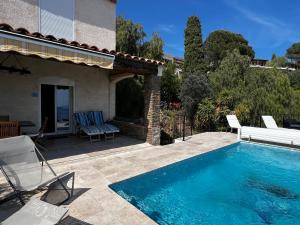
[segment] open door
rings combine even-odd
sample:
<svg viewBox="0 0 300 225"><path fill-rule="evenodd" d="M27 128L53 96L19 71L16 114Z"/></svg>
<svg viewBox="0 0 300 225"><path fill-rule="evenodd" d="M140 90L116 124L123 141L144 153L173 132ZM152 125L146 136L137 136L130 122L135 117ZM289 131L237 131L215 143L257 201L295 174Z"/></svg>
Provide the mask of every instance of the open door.
<svg viewBox="0 0 300 225"><path fill-rule="evenodd" d="M48 123L46 128L45 133L67 133L71 132L72 126L71 128L72 114L72 95L73 97L72 87L66 86L51 85L45 84L41 84L41 120L44 121L45 117L48 117Z"/></svg>
<svg viewBox="0 0 300 225"><path fill-rule="evenodd" d="M54 133L55 131L55 87L54 85L50 85L42 84L41 87L41 123L42 121L42 124L45 119L45 117L48 117L48 122L45 131L45 133Z"/></svg>

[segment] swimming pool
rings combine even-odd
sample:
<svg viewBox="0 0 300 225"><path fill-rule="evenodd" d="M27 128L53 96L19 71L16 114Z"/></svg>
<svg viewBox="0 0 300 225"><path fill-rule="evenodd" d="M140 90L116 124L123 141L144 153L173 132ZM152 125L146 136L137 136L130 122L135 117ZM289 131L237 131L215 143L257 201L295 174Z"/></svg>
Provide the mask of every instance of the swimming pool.
<svg viewBox="0 0 300 225"><path fill-rule="evenodd" d="M300 152L295 150L267 145L240 142L174 164L113 184L110 187L121 196L159 224L166 225L242 225L246 224L257 225L267 224L282 225L300 224Z"/></svg>

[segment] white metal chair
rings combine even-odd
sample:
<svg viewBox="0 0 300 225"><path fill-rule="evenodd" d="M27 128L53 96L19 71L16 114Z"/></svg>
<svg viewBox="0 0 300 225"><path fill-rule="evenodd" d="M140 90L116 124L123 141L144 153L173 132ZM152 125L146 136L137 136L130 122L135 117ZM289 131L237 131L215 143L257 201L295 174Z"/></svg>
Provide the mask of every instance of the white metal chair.
<svg viewBox="0 0 300 225"><path fill-rule="evenodd" d="M41 189L41 188L46 187L52 188L59 186L66 192L67 198L59 204L61 204L68 200L73 195L74 183L74 172L67 172L59 175L55 173L53 169L45 159L29 136L19 136L0 140L0 169L8 182L14 191L13 195L9 198L5 199L5 201L9 200L13 197L18 197L23 205L22 194L28 192ZM72 178L72 185L71 190L62 182L67 178Z"/></svg>

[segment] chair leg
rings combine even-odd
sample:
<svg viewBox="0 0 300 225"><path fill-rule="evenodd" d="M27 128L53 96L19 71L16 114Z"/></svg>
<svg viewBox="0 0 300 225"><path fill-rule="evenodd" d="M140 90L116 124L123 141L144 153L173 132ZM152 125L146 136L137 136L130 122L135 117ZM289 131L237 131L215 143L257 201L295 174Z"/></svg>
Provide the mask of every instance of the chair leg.
<svg viewBox="0 0 300 225"><path fill-rule="evenodd" d="M11 194L9 194L9 196L5 198L0 201L0 205L5 203L16 198L18 198L22 205L25 205L25 203L22 197L22 193L20 192L15 191Z"/></svg>
<svg viewBox="0 0 300 225"><path fill-rule="evenodd" d="M68 195L66 199L59 203L59 205L60 205L66 202L67 201L73 196L74 192L75 175L75 173L74 172L71 173L72 177L72 181L71 194L65 185L63 183L61 179L62 178L57 179L57 180L60 184L64 190L67 194Z"/></svg>
<svg viewBox="0 0 300 225"><path fill-rule="evenodd" d="M17 196L23 206L25 205L25 203L22 197L22 195L20 191L19 193L18 191Z"/></svg>
<svg viewBox="0 0 300 225"><path fill-rule="evenodd" d="M75 178L75 174L73 171L72 183L71 196L73 196L74 192L74 188Z"/></svg>

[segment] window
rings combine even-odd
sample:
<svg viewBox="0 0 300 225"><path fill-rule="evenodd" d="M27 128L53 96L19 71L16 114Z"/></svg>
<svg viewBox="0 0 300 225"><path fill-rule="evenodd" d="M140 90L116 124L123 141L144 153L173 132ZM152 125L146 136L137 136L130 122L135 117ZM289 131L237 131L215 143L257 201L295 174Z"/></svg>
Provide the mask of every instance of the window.
<svg viewBox="0 0 300 225"><path fill-rule="evenodd" d="M52 35L59 38L64 38L68 40L74 40L74 0L40 0L40 32L44 35Z"/></svg>

